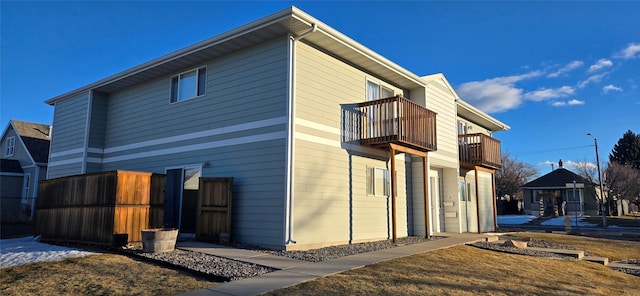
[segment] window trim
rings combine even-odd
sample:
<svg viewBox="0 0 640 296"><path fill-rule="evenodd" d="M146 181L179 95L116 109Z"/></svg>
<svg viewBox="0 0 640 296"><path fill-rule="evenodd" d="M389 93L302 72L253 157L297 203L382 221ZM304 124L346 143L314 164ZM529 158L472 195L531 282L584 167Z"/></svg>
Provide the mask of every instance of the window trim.
<svg viewBox="0 0 640 296"><path fill-rule="evenodd" d="M22 193L21 204L28 204L29 199L30 199L29 195L31 190L31 174L29 173L25 173L23 179L23 184Z"/></svg>
<svg viewBox="0 0 640 296"><path fill-rule="evenodd" d="M367 197L368 196L383 197L389 197L390 195L391 185L389 169L388 168L371 166L366 166L365 183L365 189ZM382 193L377 192L376 189L378 187L376 183L377 178L376 177L376 171L383 171L383 182L386 182L383 185ZM373 178L370 183L368 178ZM369 185L371 182L371 188ZM371 173L368 172L371 171Z"/></svg>
<svg viewBox="0 0 640 296"><path fill-rule="evenodd" d="M175 75L171 76L170 81L170 103L177 103L201 97L206 96L207 72L207 66L205 65L199 67L193 68ZM195 96L184 98L180 98L180 82L182 76L191 72L195 72Z"/></svg>
<svg viewBox="0 0 640 296"><path fill-rule="evenodd" d="M396 90L392 87L379 81L374 80L369 78L366 78L365 85L365 100L367 101L371 101L379 99L387 98L388 97L382 95L384 89L392 94L392 97L397 95ZM372 84L373 84L377 85L378 89L378 98L374 99L375 98L369 98L368 94L368 90L370 82Z"/></svg>
<svg viewBox="0 0 640 296"><path fill-rule="evenodd" d="M15 147L16 137L14 136L10 136L12 137L8 137L5 143L5 147L4 154L5 157L10 157L14 155L15 153Z"/></svg>

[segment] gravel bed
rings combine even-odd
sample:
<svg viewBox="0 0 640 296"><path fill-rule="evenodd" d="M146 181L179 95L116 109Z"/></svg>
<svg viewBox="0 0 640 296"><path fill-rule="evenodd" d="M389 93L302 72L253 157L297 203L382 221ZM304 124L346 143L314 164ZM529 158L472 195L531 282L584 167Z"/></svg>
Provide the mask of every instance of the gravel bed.
<svg viewBox="0 0 640 296"><path fill-rule="evenodd" d="M620 268L614 267L616 268L611 268L617 271L640 277L640 270L636 269L624 268ZM617 263L621 263L625 264L634 265L640 266L640 259L630 259L626 260L616 261Z"/></svg>
<svg viewBox="0 0 640 296"><path fill-rule="evenodd" d="M186 251L177 249L170 252L156 253L143 253L140 246L123 250L130 254L197 272L207 276L215 277L224 281L241 279L255 276L278 270L269 267L233 260L197 252ZM234 247L253 250L284 257L312 262L317 262L367 252L391 248L398 246L423 242L429 240L421 237L407 237L405 238L399 238L395 244L388 240L353 244L328 247L310 250L298 251L276 251L258 248L260 247L235 244Z"/></svg>
<svg viewBox="0 0 640 296"><path fill-rule="evenodd" d="M565 259L570 259L575 258L567 255L557 254L547 252L537 251L529 249L521 249L505 246L500 245L502 244L487 242L477 242L471 245L473 246L490 250L503 252L517 254L532 256L548 258ZM533 246L534 245L527 245L533 247Z"/></svg>
<svg viewBox="0 0 640 296"><path fill-rule="evenodd" d="M346 256L391 248L399 246L413 244L441 238L443 237L434 237L430 239L422 237L405 237L401 238L398 238L394 244L391 240L385 240L370 242L350 244L340 245L308 250L292 251L276 251L264 249L258 247L245 245L236 244L235 247L254 250L278 256L311 262L318 262L335 259Z"/></svg>
<svg viewBox="0 0 640 296"><path fill-rule="evenodd" d="M472 245L478 247L485 249L510 253L525 255L548 258L569 259L574 259L573 256L537 251L529 249L518 249L513 247L501 246L503 244L486 242L479 242ZM572 250L578 250L577 248L544 240L539 240L533 239L526 242L528 247L545 248L557 249ZM505 241L510 240L523 240L519 237L509 236L502 236L498 239ZM587 255L586 250L584 255Z"/></svg>
<svg viewBox="0 0 640 296"><path fill-rule="evenodd" d="M225 281L232 280L236 280L256 276L270 272L275 271L275 269L250 263L243 262L215 256L209 255L202 253L176 249L172 251L160 253L145 253L140 250L128 250L135 255L166 263L220 279Z"/></svg>

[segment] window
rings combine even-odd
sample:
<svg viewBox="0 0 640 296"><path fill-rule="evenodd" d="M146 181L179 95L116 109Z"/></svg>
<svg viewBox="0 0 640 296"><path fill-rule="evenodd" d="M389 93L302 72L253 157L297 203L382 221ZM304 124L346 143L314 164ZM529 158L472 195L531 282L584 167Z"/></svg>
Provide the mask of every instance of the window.
<svg viewBox="0 0 640 296"><path fill-rule="evenodd" d="M582 193L582 189L575 189L575 196L574 193L574 189L568 189L566 190L567 202L580 202L581 200Z"/></svg>
<svg viewBox="0 0 640 296"><path fill-rule="evenodd" d="M5 143L5 157L9 157L14 155L15 145L15 137L8 137Z"/></svg>
<svg viewBox="0 0 640 296"><path fill-rule="evenodd" d="M394 92L390 89L379 84L371 81L367 81L367 88L366 97L367 101L375 100L383 98L393 97L394 96Z"/></svg>
<svg viewBox="0 0 640 296"><path fill-rule="evenodd" d="M191 70L172 77L171 80L171 102L177 102L186 100L205 95L206 91L206 67L202 67L197 69Z"/></svg>
<svg viewBox="0 0 640 296"><path fill-rule="evenodd" d="M467 125L466 123L462 121L458 121L458 134L461 135L467 134Z"/></svg>
<svg viewBox="0 0 640 296"><path fill-rule="evenodd" d="M377 117L380 112L379 111L380 106L373 105L366 107L366 112L368 115L368 123L367 128L365 132L368 138L378 137L387 135L388 130L386 130L388 122L384 121L380 122ZM394 95L394 91L390 89L372 81L367 80L366 93L366 100L371 101L379 99L393 97ZM395 109L395 105L393 105L394 118L398 111Z"/></svg>
<svg viewBox="0 0 640 296"><path fill-rule="evenodd" d="M460 181L459 184L459 189L460 201L467 201L468 197L467 187L466 186L466 182L464 181Z"/></svg>
<svg viewBox="0 0 640 296"><path fill-rule="evenodd" d="M367 195L382 196L390 196L390 179L389 170L384 168L367 167L366 182L366 187Z"/></svg>
<svg viewBox="0 0 640 296"><path fill-rule="evenodd" d="M30 187L30 174L25 174L24 177L23 185L22 204L28 204Z"/></svg>

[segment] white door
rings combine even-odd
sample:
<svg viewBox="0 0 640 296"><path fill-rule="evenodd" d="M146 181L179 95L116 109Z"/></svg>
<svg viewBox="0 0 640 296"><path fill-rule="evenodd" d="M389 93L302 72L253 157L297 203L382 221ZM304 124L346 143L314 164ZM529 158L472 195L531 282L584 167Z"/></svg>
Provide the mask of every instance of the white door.
<svg viewBox="0 0 640 296"><path fill-rule="evenodd" d="M440 176L438 171L430 171L430 192L431 198L432 220L432 229L436 232L444 232L445 230L444 211L443 196L440 184Z"/></svg>

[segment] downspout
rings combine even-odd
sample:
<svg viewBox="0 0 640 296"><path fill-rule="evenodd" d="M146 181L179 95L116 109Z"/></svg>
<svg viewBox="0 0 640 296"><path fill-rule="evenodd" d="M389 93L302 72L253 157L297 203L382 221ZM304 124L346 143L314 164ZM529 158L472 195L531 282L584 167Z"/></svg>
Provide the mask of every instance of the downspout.
<svg viewBox="0 0 640 296"><path fill-rule="evenodd" d="M295 118L296 76L295 72L296 66L296 42L317 30L317 26L314 22L310 30L298 36L289 35L288 66L288 80L289 84L288 93L288 123L287 127L288 131L287 138L287 171L285 205L286 211L285 232L285 245L298 243L293 239L294 199L293 201L294 187L294 156L295 124L294 120Z"/></svg>

